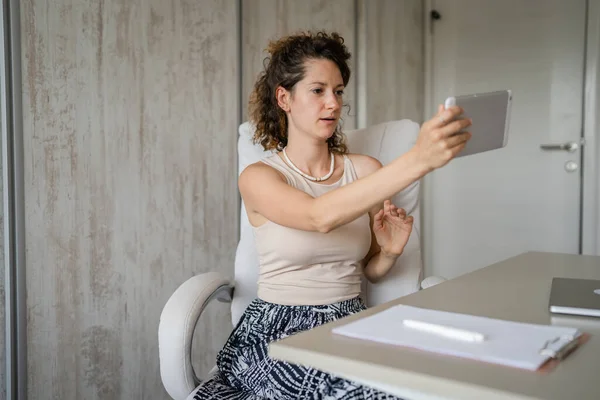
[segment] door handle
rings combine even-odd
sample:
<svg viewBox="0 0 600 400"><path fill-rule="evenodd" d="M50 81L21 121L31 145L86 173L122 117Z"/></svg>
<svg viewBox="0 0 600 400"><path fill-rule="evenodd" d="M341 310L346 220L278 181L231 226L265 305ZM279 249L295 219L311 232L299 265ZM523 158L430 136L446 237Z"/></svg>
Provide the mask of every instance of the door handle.
<svg viewBox="0 0 600 400"><path fill-rule="evenodd" d="M574 152L578 150L584 143L584 142L582 139L580 143L576 142L568 142L560 144L544 144L540 145L541 150L552 151L561 151Z"/></svg>

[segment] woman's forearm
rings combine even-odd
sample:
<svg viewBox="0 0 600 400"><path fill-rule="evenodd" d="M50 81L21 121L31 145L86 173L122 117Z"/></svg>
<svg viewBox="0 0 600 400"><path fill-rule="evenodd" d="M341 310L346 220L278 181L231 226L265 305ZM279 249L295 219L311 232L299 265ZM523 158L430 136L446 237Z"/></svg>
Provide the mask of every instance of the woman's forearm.
<svg viewBox="0 0 600 400"><path fill-rule="evenodd" d="M316 198L313 203L312 216L319 231L328 232L355 219L371 210L375 205L380 204L385 200L390 198L427 174L430 170L425 164L420 162L412 150L366 177Z"/></svg>
<svg viewBox="0 0 600 400"><path fill-rule="evenodd" d="M376 283L388 273L394 265L399 255L386 255L380 251L372 256L364 268L363 272L368 281L372 283Z"/></svg>

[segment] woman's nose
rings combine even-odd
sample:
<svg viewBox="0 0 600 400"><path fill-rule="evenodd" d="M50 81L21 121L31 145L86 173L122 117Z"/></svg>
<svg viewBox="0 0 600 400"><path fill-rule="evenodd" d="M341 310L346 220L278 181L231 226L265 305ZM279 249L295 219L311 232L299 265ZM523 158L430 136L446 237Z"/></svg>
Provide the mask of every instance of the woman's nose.
<svg viewBox="0 0 600 400"><path fill-rule="evenodd" d="M341 106L341 98L334 93L335 92L330 92L327 97L326 101L326 105L328 109L336 110L340 108Z"/></svg>

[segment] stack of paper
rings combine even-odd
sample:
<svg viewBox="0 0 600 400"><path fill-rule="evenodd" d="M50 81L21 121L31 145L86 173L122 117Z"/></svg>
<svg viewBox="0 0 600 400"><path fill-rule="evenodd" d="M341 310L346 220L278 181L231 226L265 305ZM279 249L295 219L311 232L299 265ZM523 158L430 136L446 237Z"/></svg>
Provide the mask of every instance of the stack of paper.
<svg viewBox="0 0 600 400"><path fill-rule="evenodd" d="M437 353L462 357L531 370L536 370L552 356L542 349L558 344L566 338L568 342L580 335L578 329L543 325L522 323L414 307L403 305L398 305L373 315L333 329L333 333L361 339L408 347ZM486 338L482 341L469 341L445 337L439 334L416 329L405 325L404 320L410 320L439 325L446 327L480 333Z"/></svg>

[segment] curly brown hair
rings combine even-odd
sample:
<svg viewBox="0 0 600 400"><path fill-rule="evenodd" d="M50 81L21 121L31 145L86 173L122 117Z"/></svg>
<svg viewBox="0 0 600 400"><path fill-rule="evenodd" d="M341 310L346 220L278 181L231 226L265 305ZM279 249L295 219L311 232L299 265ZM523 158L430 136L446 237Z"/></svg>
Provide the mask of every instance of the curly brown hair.
<svg viewBox="0 0 600 400"><path fill-rule="evenodd" d="M279 107L275 93L279 85L290 92L297 83L303 79L306 73L305 62L316 59L327 59L335 63L340 70L344 86L348 84L351 73L348 64L351 55L344 43L344 39L336 32L328 33L320 31L316 33L308 32L302 32L270 42L266 50L271 55L264 60L265 67L258 77L250 97L249 106L249 112L250 120L255 124L256 129L253 139L254 143L260 143L265 150L276 150L281 151L287 144L288 121L285 112ZM339 124L334 133L327 141L330 151L343 154L348 152Z"/></svg>

